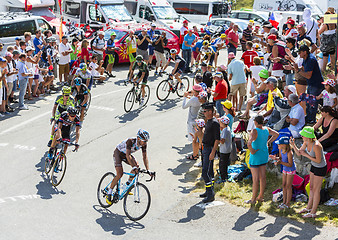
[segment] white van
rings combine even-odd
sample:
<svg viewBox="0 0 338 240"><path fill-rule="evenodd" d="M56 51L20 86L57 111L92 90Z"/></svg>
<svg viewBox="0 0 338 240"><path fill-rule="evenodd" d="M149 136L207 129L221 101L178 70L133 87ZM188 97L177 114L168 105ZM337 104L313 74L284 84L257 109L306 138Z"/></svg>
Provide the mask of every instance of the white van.
<svg viewBox="0 0 338 240"><path fill-rule="evenodd" d="M182 15L191 21L201 24L205 24L208 22L210 17L225 17L229 14L231 9L229 1L221 0L184 0L186 1L178 0L168 0L170 4L172 4L173 8L175 9L177 13Z"/></svg>
<svg viewBox="0 0 338 240"><path fill-rule="evenodd" d="M69 21L73 23L84 24L90 24L91 27L106 25L126 25L131 24L135 22L133 18L128 11L124 5L124 0L97 0L97 11L95 8L95 0L63 0L62 2L63 16L65 21ZM55 14L60 18L60 8L57 0L55 2Z"/></svg>
<svg viewBox="0 0 338 240"><path fill-rule="evenodd" d="M253 8L254 10L263 11L270 11L268 12L275 11L302 11L306 8L310 8L312 13L315 14L321 14L323 13L316 3L312 0L279 0L275 1L259 0L254 0Z"/></svg>
<svg viewBox="0 0 338 240"><path fill-rule="evenodd" d="M336 0L314 0L315 2L324 13L327 11L328 7L333 7L337 12L338 10L338 1Z"/></svg>

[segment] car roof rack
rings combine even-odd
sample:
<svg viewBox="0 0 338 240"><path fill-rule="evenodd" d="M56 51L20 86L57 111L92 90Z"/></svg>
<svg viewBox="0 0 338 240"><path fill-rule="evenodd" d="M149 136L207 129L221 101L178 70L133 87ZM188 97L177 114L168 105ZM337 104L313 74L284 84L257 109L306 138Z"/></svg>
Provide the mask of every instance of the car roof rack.
<svg viewBox="0 0 338 240"><path fill-rule="evenodd" d="M8 20L13 20L17 18L27 18L32 16L32 13L28 12L0 12L0 17L1 21Z"/></svg>

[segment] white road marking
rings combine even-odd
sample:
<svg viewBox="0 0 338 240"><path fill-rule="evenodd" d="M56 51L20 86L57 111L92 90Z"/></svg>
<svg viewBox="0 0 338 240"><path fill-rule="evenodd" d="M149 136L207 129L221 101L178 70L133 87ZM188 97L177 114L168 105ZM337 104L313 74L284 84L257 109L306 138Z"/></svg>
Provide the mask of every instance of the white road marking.
<svg viewBox="0 0 338 240"><path fill-rule="evenodd" d="M0 203L4 203L12 201L13 202L15 202L19 200L29 200L41 198L41 196L39 195L34 194L30 195L22 195L10 197L0 198Z"/></svg>
<svg viewBox="0 0 338 240"><path fill-rule="evenodd" d="M36 147L32 146L28 146L15 144L13 148L16 149L24 150L31 151L36 150Z"/></svg>
<svg viewBox="0 0 338 240"><path fill-rule="evenodd" d="M107 107L97 106L92 106L91 104L90 108L92 108L102 110L111 111L111 112L115 110L115 109Z"/></svg>
<svg viewBox="0 0 338 240"><path fill-rule="evenodd" d="M0 147L5 147L9 145L9 143L0 143Z"/></svg>
<svg viewBox="0 0 338 240"><path fill-rule="evenodd" d="M219 201L212 201L214 202L206 203L202 203L195 206L202 208L203 209L204 209L212 207L224 205L226 203Z"/></svg>
<svg viewBox="0 0 338 240"><path fill-rule="evenodd" d="M30 123L42 117L51 113L51 111L49 111L34 117L21 123L20 123L1 132L0 135L3 135L7 133L17 129ZM125 87L124 89L121 89L97 95L93 97L92 98L92 99L103 96L122 91L126 91ZM102 110L114 111L113 110L115 109L107 108L106 108Z"/></svg>

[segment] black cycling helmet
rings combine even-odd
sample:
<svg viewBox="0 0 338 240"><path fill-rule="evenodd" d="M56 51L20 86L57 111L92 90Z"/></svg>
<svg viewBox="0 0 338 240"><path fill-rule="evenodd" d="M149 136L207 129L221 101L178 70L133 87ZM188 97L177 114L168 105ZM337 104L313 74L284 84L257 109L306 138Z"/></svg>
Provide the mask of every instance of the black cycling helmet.
<svg viewBox="0 0 338 240"><path fill-rule="evenodd" d="M82 84L82 79L78 77L74 79L74 84L78 86Z"/></svg>
<svg viewBox="0 0 338 240"><path fill-rule="evenodd" d="M141 55L137 55L135 59L137 63L138 62L141 62L143 60L143 56Z"/></svg>
<svg viewBox="0 0 338 240"><path fill-rule="evenodd" d="M68 112L70 116L76 116L77 111L76 110L73 106L69 106L67 109L67 113Z"/></svg>

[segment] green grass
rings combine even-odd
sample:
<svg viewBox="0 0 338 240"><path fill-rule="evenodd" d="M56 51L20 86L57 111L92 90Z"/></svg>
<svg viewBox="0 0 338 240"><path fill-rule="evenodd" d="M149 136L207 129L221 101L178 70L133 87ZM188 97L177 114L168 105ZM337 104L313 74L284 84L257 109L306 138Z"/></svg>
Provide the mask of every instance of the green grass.
<svg viewBox="0 0 338 240"><path fill-rule="evenodd" d="M252 9L253 7L254 0L237 0L237 4L234 6L233 7L234 10L240 10L242 8L248 9Z"/></svg>
<svg viewBox="0 0 338 240"><path fill-rule="evenodd" d="M262 203L258 203L252 208L255 210L265 212L271 215L286 217L301 222L306 222L318 225L332 225L338 227L338 210L337 206L330 206L320 205L317 212L319 216L315 219L303 219L297 212L306 207L306 202L291 202L291 209L281 210L276 207L281 203L276 203L272 202L272 192L282 186L282 179L273 173L267 172L267 184L264 196L265 201ZM216 196L223 198L234 205L249 208L252 206L243 202L246 200L251 199L252 193L252 180L244 180L241 182L228 182L224 184L215 184L215 188ZM195 187L197 192L204 190L204 181L197 181ZM330 192L330 197L338 198L338 187L337 184ZM214 168L217 169L218 165Z"/></svg>

